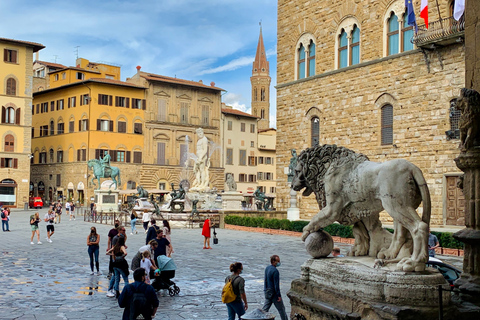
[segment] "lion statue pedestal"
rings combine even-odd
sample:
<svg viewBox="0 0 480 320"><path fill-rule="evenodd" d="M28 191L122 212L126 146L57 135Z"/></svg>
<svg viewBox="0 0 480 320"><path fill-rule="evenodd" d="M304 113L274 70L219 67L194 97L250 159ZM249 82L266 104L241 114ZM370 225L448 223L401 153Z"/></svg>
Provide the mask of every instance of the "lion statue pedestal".
<svg viewBox="0 0 480 320"><path fill-rule="evenodd" d="M396 265L392 264L382 269L374 268L375 259L371 257L346 257L340 258L309 259L301 266L301 278L293 281L290 290L287 294L290 299L291 307L291 314L303 315L307 319L416 319L429 320L438 319L438 286L440 285L448 291L449 285L438 271L432 268L428 268L422 272L412 272L394 271ZM443 293L443 301L445 320L451 310L449 293Z"/></svg>

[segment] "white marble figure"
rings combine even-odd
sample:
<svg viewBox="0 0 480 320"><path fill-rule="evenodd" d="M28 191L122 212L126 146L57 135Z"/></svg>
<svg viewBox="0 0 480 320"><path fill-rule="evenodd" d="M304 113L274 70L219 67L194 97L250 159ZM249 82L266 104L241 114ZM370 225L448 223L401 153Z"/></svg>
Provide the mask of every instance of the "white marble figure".
<svg viewBox="0 0 480 320"><path fill-rule="evenodd" d="M397 269L404 271L423 271L428 258L427 246L431 207L430 196L426 181L420 169L406 160L398 159L380 163L370 162L366 156L348 149L334 145L322 145L304 150L299 157L291 186L296 192L304 188L303 196L307 196L314 192L321 210L303 230L302 241L312 233L335 222L347 225L354 224L355 243L349 255L361 256L365 255L398 262ZM379 219L379 214L384 209L394 220L394 232L392 237L383 229ZM421 219L417 214L416 209L423 201L423 213Z"/></svg>
<svg viewBox="0 0 480 320"><path fill-rule="evenodd" d="M198 136L196 153L196 157L193 170L195 175L195 179L191 188L189 189L192 191L207 191L209 187L209 174L210 160L208 154L208 140L205 136L202 128L198 128L196 131Z"/></svg>

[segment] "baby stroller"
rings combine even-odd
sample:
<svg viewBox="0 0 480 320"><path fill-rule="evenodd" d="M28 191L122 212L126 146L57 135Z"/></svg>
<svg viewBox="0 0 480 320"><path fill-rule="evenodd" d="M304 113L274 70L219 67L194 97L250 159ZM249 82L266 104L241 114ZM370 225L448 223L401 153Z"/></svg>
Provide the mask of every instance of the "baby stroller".
<svg viewBox="0 0 480 320"><path fill-rule="evenodd" d="M172 259L164 255L157 256L158 269L154 272L154 279L151 284L156 291L163 289L168 289L169 295L173 296L180 293L180 289L171 279L175 277L175 271L177 267Z"/></svg>

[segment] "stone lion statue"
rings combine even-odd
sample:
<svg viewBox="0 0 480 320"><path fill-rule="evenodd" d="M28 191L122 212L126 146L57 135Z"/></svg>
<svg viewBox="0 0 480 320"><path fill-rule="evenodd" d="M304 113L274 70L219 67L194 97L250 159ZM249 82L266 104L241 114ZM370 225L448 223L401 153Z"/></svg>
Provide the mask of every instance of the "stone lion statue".
<svg viewBox="0 0 480 320"><path fill-rule="evenodd" d="M362 256L367 255L392 262L398 262L396 269L406 271L423 271L428 258L427 244L428 240L428 227L430 220L431 205L428 187L420 169L408 161L400 159L379 163L369 161L367 156L337 145L321 145L304 150L299 156L291 187L296 191L304 190L303 197L314 193L321 210L303 230L302 240L305 241L309 234L317 231L335 222L347 225L353 224L355 243L349 255ZM383 209L394 219L394 235L383 229L378 215ZM419 217L416 210L423 200L423 216Z"/></svg>
<svg viewBox="0 0 480 320"><path fill-rule="evenodd" d="M232 173L227 173L225 184L225 191L235 191L237 190L237 186Z"/></svg>
<svg viewBox="0 0 480 320"><path fill-rule="evenodd" d="M479 128L480 124L480 95L476 90L464 88L461 91L460 96L457 100L456 104L456 108L462 112L459 120L460 140L460 148L463 150L467 150L480 144Z"/></svg>

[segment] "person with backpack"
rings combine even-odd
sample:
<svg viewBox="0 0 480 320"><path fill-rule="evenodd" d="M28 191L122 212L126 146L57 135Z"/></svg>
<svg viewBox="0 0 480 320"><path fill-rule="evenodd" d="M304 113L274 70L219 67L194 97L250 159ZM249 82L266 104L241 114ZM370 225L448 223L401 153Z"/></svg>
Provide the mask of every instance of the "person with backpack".
<svg viewBox="0 0 480 320"><path fill-rule="evenodd" d="M151 218L150 223L151 223L151 227L148 229L146 237L146 244L148 244L150 240L155 239L156 239L157 235L157 231L161 229L156 225L156 220L153 218Z"/></svg>
<svg viewBox="0 0 480 320"><path fill-rule="evenodd" d="M9 218L10 212L9 208L2 208L1 210L0 208L1 213L2 225L2 230L5 232L9 232Z"/></svg>
<svg viewBox="0 0 480 320"><path fill-rule="evenodd" d="M123 320L137 319L138 315L142 315L145 320L151 320L156 314L159 303L159 301L153 286L145 284L146 271L142 268L138 268L133 272L134 282L125 286L122 291L118 299L119 308L125 308L123 314Z"/></svg>
<svg viewBox="0 0 480 320"><path fill-rule="evenodd" d="M228 314L228 320L234 320L236 313L239 318L244 315L246 310L248 309L248 305L244 288L245 284L245 280L239 275L243 272L243 265L239 262L235 262L230 265L230 271L233 273L224 280L227 285L230 281L233 292L234 296L235 294L235 299L231 302L226 303ZM222 301L224 301L224 294L222 291Z"/></svg>

